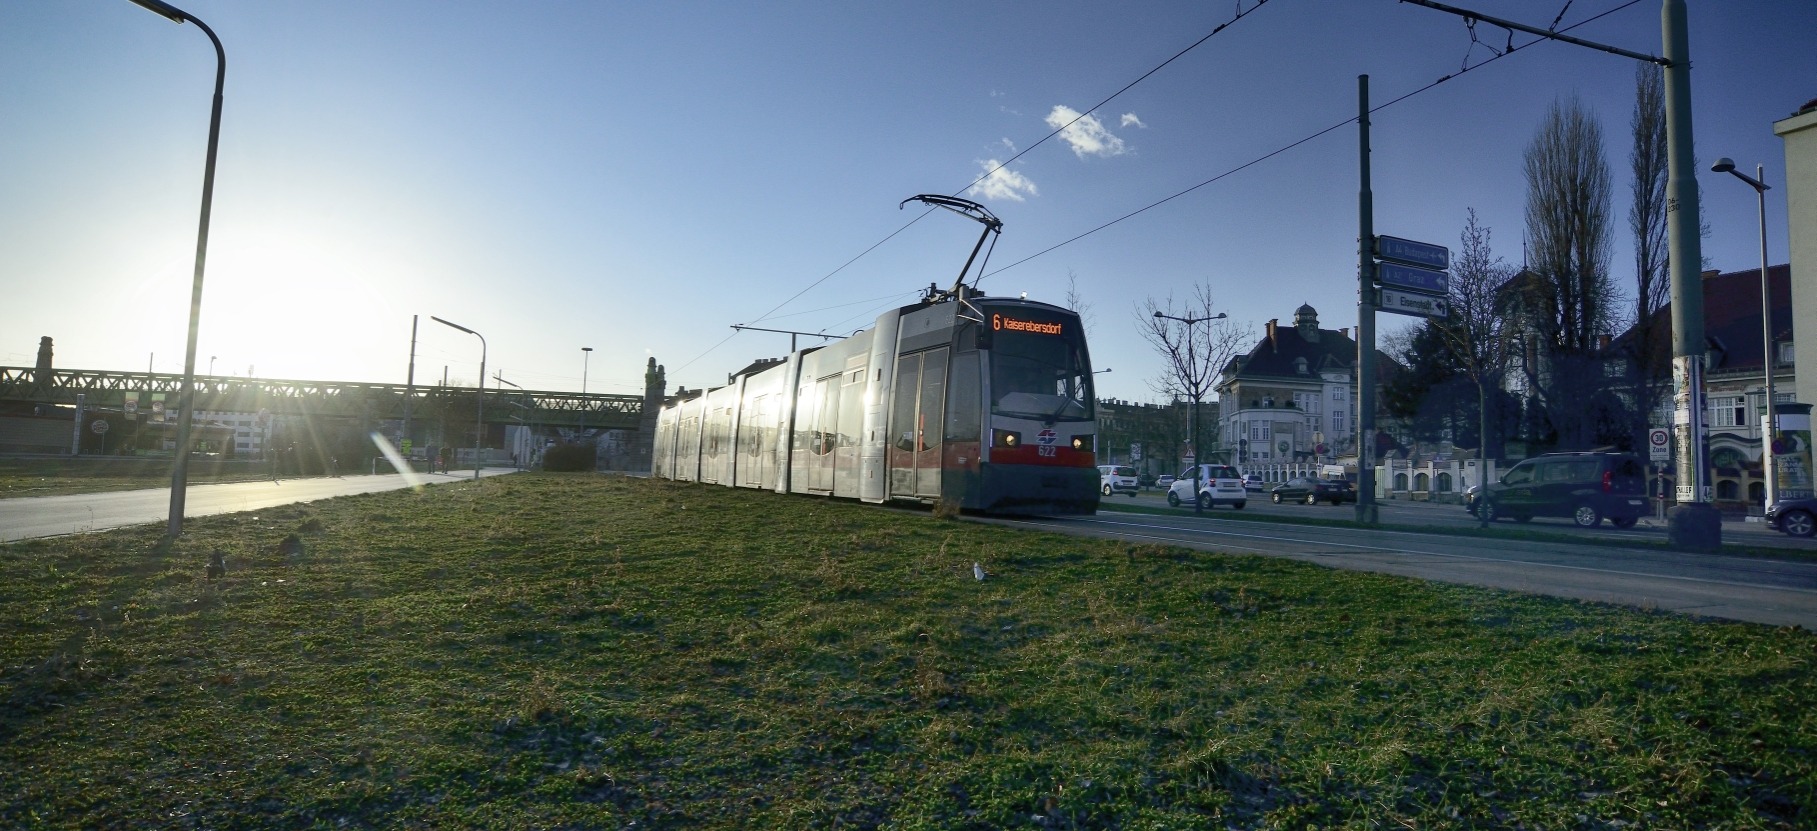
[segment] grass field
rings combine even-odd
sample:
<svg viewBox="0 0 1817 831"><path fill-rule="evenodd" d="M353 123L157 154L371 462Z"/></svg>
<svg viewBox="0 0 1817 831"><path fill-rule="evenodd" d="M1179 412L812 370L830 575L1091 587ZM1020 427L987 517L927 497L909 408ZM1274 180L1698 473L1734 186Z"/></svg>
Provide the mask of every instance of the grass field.
<svg viewBox="0 0 1817 831"><path fill-rule="evenodd" d="M196 520L174 551L158 553L152 528L0 546L0 827L61 828L1449 828L1807 828L1817 825L1817 636L1321 568L1296 562L1054 536L864 506L722 488L594 476L523 475ZM227 577L204 579L207 552L226 551Z"/></svg>

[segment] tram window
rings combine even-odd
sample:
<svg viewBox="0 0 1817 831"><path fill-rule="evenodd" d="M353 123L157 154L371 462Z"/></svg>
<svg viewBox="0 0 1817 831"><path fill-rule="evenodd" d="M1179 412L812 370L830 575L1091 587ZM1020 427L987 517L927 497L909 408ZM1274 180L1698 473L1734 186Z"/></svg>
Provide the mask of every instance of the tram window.
<svg viewBox="0 0 1817 831"><path fill-rule="evenodd" d="M946 441L979 441L982 417L981 408L981 391L978 354L974 351L959 353L953 356L947 397L945 437Z"/></svg>
<svg viewBox="0 0 1817 831"><path fill-rule="evenodd" d="M1089 371L1082 345L1075 336L1006 331L992 332L991 371L992 404L995 412L1047 419L1088 420L1092 418L1093 404Z"/></svg>
<svg viewBox="0 0 1817 831"><path fill-rule="evenodd" d="M898 362L896 381L893 397L893 409L890 427L897 434L893 444L899 449L912 452L915 448L914 423L921 356L916 354L902 357Z"/></svg>

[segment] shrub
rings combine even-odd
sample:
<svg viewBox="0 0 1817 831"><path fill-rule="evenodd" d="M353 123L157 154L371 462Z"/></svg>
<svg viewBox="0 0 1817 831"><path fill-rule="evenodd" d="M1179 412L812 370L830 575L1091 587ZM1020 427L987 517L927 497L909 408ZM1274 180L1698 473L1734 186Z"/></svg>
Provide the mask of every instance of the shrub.
<svg viewBox="0 0 1817 831"><path fill-rule="evenodd" d="M558 444L546 450L543 457L543 468L547 471L591 471L595 469L596 461L596 449L591 443Z"/></svg>

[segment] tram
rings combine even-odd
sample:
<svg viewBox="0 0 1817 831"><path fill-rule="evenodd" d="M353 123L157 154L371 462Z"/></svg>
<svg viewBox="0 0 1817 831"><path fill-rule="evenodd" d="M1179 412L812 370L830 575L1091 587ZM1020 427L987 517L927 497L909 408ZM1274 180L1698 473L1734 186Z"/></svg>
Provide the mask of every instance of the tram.
<svg viewBox="0 0 1817 831"><path fill-rule="evenodd" d="M883 502L948 503L975 512L1021 514L1090 514L1097 510L1101 490L1095 450L1095 401L1088 350L1079 315L1065 308L1019 298L985 296L963 283L964 271L952 292L930 291L922 302L885 313L870 327L841 340L754 365L733 376L726 386L679 396L665 404L658 417L652 475L673 480Z"/></svg>

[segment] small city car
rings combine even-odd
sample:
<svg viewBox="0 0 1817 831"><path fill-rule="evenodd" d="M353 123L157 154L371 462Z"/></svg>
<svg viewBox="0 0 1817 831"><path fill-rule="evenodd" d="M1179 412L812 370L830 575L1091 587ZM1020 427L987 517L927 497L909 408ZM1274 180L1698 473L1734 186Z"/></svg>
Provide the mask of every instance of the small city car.
<svg viewBox="0 0 1817 831"><path fill-rule="evenodd" d="M1155 487L1165 490L1169 490L1176 480L1175 476L1171 474L1162 474L1156 478Z"/></svg>
<svg viewBox="0 0 1817 831"><path fill-rule="evenodd" d="M1647 510L1644 467L1636 457L1620 453L1582 452L1548 454L1522 461L1485 488L1473 488L1467 496L1466 510L1490 521L1507 517L1523 523L1537 516L1571 518L1579 527L1596 527L1605 518L1618 528L1631 528Z"/></svg>
<svg viewBox="0 0 1817 831"><path fill-rule="evenodd" d="M1243 477L1243 483L1245 490L1259 492L1265 489L1265 482L1259 474L1248 474Z"/></svg>
<svg viewBox="0 0 1817 831"><path fill-rule="evenodd" d="M1233 467L1226 465L1207 464L1199 466L1199 491L1196 497L1199 508L1210 508L1220 504L1227 504L1239 509L1245 508L1248 493L1244 488L1241 474ZM1193 499L1193 468L1186 468L1169 487L1167 499L1170 506L1176 507Z"/></svg>
<svg viewBox="0 0 1817 831"><path fill-rule="evenodd" d="M1102 465L1098 467L1101 474L1101 491L1104 496L1111 496L1115 494L1126 494L1132 498L1136 496L1140 488L1137 472L1134 467L1119 465Z"/></svg>
<svg viewBox="0 0 1817 831"><path fill-rule="evenodd" d="M1805 498L1780 499L1766 509L1766 523L1768 528L1798 537L1810 537L1817 533L1817 498Z"/></svg>
<svg viewBox="0 0 1817 831"><path fill-rule="evenodd" d="M1346 480L1311 477L1296 477L1272 489L1271 498L1274 503L1297 502L1312 505L1322 501L1327 501L1334 505L1356 501L1355 485Z"/></svg>

